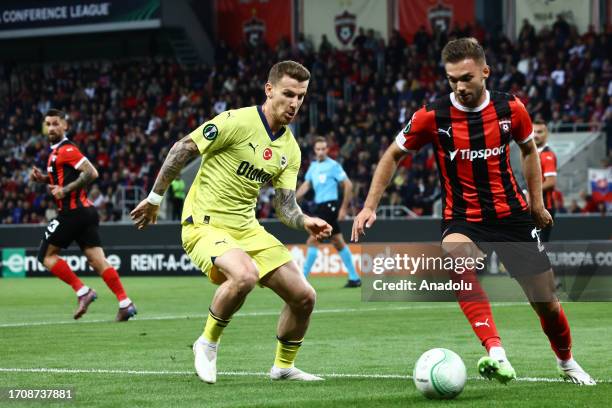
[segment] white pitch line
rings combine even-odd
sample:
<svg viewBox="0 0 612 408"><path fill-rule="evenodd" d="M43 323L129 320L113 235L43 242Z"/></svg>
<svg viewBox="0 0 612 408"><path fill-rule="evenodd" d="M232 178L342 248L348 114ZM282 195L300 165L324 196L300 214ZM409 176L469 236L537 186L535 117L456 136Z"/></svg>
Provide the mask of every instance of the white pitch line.
<svg viewBox="0 0 612 408"><path fill-rule="evenodd" d="M194 371L171 371L163 370L159 371L147 370L130 370L108 369L73 369L51 368L0 368L0 372L35 373L70 374L114 374L140 376L172 376L195 375ZM398 379L409 380L413 378L411 375L389 374L346 373L317 373L314 375L330 378L380 379ZM238 376L267 377L269 373L263 372L233 371L218 372L219 376ZM515 380L519 382L533 382L560 383L565 382L559 378L537 377L520 377ZM612 383L612 379L595 379L599 383ZM481 381L486 380L481 377L469 377L468 380Z"/></svg>
<svg viewBox="0 0 612 408"><path fill-rule="evenodd" d="M382 308L378 307L370 308L349 308L323 309L315 310L312 314L341 313L366 312L393 311L434 309L451 308L457 308L456 303L441 303L434 305L415 305L407 306ZM111 320L99 319L94 320L83 320L77 321L73 320L55 321L24 322L16 323L4 323L0 324L0 328L12 328L42 326L55 325L81 324L102 323L112 322ZM156 316L136 317L134 321L148 321L171 320L176 320L196 318L206 318L209 314L194 314L192 315L178 315ZM281 309L273 311L253 312L239 312L234 317L278 316ZM523 306L528 306L528 303L504 303L494 304L494 307Z"/></svg>

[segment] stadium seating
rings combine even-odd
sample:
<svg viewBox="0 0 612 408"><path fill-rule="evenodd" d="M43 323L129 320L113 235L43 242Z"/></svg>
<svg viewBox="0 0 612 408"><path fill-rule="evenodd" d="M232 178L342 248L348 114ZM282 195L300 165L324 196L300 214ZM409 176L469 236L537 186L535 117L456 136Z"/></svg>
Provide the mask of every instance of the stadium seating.
<svg viewBox="0 0 612 408"><path fill-rule="evenodd" d="M206 119L226 109L261 103L266 71L278 59L294 58L310 67L313 75L307 99L295 127L303 152L303 170L307 168L312 155L311 142L316 135L326 136L330 142L330 156L341 162L355 185L354 208L359 209L366 195L373 167L400 128L421 105L449 92L439 61L441 44L451 37L473 35L483 42L492 71L488 88L514 93L521 98L534 118L542 118L550 124L552 131L604 129L607 134L607 150L612 151L612 71L609 34L590 31L580 37L572 27L570 34L548 31L534 32L533 27L525 25L516 44L499 34L468 26L443 38L429 38L423 32L414 44L409 44L395 31L387 43L374 37L357 37L352 51L342 52L323 45L318 51L303 36L293 49L287 42L280 42L274 51L263 46L234 50L218 44L215 66L183 66L168 58L115 61L94 61L29 65L4 64L0 66L0 223L45 223L54 216L52 200L45 187L30 184L28 174L30 166L46 167L48 144L41 130L42 113L51 107L67 110L71 124L70 136L100 171L100 177L90 191L91 198L99 209L102 222L121 219L118 186L139 187L148 192L170 145ZM431 150L425 150L403 162L381 204L403 205L416 214L429 215L440 191ZM267 194L258 205L259 217L273 217Z"/></svg>

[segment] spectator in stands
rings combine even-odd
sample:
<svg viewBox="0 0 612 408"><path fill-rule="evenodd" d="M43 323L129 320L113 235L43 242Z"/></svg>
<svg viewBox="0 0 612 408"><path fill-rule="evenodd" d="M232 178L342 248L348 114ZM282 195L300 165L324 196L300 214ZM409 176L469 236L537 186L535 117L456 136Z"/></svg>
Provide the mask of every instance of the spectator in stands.
<svg viewBox="0 0 612 408"><path fill-rule="evenodd" d="M0 197L4 203L0 222L22 222L26 214L29 221L44 217L37 204L48 195L44 189L33 187L26 193L27 178L22 175L24 167L43 166L48 156L45 139L41 137L42 110L49 106L67 109L74 127L70 136L94 160L100 172L99 189L108 200L100 211L102 220L119 220L122 211L115 199L118 188L134 185L148 189L170 145L197 124L215 115L215 111L262 102L263 94L257 85L265 76L265 70L279 55L262 43L236 50L218 41L215 65L186 67L166 58L78 63L52 63L41 65L3 65L0 70ZM312 135L316 133L334 140L333 152L354 181L357 206L362 202L369 186L371 170L384 146L383 138L393 139L398 120L405 124L420 106L448 92L443 73L435 61L448 36L477 35L477 27L464 26L450 33L419 28L410 44L395 30L386 45L372 31L362 26L354 41L354 49L337 51L324 35L316 53L306 36L299 37L294 47L284 42L277 49L312 68L313 78L303 114L294 126L303 151L312 149ZM559 126L566 122L583 122L585 131L602 125L608 140L608 152L612 153L612 70L609 34L591 30L581 35L560 16L552 29L536 32L529 21L524 21L517 41L513 43L500 32L491 31L482 33L493 70L488 80L492 87L508 89L520 97L534 117L546 121L553 132L563 130ZM411 185L398 191L402 205L427 211L412 187L428 184L428 175L435 172L434 163L427 164L430 151L422 151L413 158L417 171L410 174ZM18 202L27 195L30 208L24 213Z"/></svg>

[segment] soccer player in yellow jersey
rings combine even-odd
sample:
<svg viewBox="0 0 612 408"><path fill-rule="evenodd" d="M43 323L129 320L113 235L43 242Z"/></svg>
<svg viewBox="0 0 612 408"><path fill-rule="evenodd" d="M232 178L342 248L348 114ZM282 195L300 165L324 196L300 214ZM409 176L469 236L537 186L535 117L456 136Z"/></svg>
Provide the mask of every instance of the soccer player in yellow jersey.
<svg viewBox="0 0 612 408"><path fill-rule="evenodd" d="M304 215L296 202L295 190L301 157L298 144L287 126L297 114L306 94L310 72L298 62L282 61L271 67L265 88L266 100L262 106L255 106L223 112L174 144L163 164L152 191L130 214L138 230L155 223L162 196L185 164L198 155L202 155L202 163L185 201L181 220L183 247L192 260L218 287L211 303L203 334L194 342L195 366L198 376L207 383L216 383L216 362L220 336L235 312L239 310L249 292L259 283L273 290L286 302L278 321L276 357L269 376L275 380L286 379L312 381L322 379L294 367L294 361L307 329L315 301L315 291L298 269L286 247L259 224L255 217L255 208L259 190L264 183L271 182L275 189L274 204L278 217L284 224L296 229L301 229L320 239L328 237L332 227L321 219Z"/></svg>

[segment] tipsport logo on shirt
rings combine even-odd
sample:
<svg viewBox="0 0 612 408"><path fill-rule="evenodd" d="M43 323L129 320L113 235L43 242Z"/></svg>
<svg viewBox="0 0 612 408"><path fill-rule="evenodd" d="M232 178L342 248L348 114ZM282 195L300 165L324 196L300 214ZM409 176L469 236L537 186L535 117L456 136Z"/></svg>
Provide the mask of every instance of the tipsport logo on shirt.
<svg viewBox="0 0 612 408"><path fill-rule="evenodd" d="M465 160L473 161L476 159L481 159L486 160L490 157L494 156L498 156L504 153L505 149L505 146L498 146L500 147L482 149L478 150L464 149L458 149L453 151L449 151L449 156L451 161L454 161L456 157Z"/></svg>

